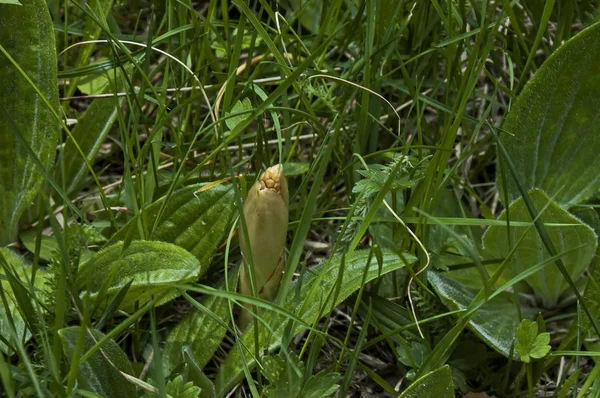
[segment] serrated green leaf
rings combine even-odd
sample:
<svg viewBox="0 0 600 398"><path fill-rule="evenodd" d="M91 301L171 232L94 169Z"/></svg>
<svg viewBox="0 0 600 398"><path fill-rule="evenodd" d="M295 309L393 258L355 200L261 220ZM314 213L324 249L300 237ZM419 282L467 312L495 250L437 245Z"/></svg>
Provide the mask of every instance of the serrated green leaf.
<svg viewBox="0 0 600 398"><path fill-rule="evenodd" d="M207 311L202 311L194 307L169 333L163 354L164 373L169 374L180 363L184 361L183 350L187 347L197 366L201 369L207 364L219 346L227 330L221 323L230 324L228 299L215 296L205 296L200 303ZM230 277L229 287L236 292L239 273L235 271ZM221 290L226 290L224 281L217 288ZM220 322L209 314L216 316Z"/></svg>
<svg viewBox="0 0 600 398"><path fill-rule="evenodd" d="M42 98L8 57L10 56L35 85L41 94L55 110L59 109L57 75L57 62L53 24L45 0L23 0L21 7L0 3L0 13L2 20L0 24L0 75L3 79L0 88L0 157L3 161L0 172L0 247L13 242L17 236L19 219L36 195L43 180L43 174L27 149L28 145L44 167L48 169L52 165L59 132L59 122Z"/></svg>
<svg viewBox="0 0 600 398"><path fill-rule="evenodd" d="M547 205L539 220L545 223L562 223L567 225L547 228L551 240L558 253L565 253L561 257L570 276L574 280L580 277L589 265L597 246L597 237L593 230L554 202L549 204L550 200L542 190L534 189L528 192L535 207L539 212ZM523 240L511 258L513 268L517 274L552 257L545 248L537 231L533 228L510 226L510 240L514 245L525 235ZM557 269L552 264L539 271L525 280L533 288L536 295L540 297L545 307L550 309L558 304L563 293L570 287ZM507 257L511 250L508 240L507 226L492 226L484 234L483 241L485 248L494 256L502 258ZM532 221L523 199L520 198L509 206L511 221ZM506 221L506 210L497 219Z"/></svg>
<svg viewBox="0 0 600 398"><path fill-rule="evenodd" d="M298 286L290 286L290 292L297 291L288 295L284 304L283 308L299 316L302 320L311 325L315 323L320 315L328 314L331 310L354 292L360 288L369 256L369 251L358 251L345 258L345 268L340 290L336 301L332 302L330 294L336 286L342 256L337 256L311 270L303 279L298 291ZM217 378L217 391L219 396L223 396L238 382L244 377L242 361L246 363L248 367L252 367L256 364L252 356L245 354L245 359L241 359L241 352L255 352L255 337L252 325L246 331L230 352L221 368ZM286 323L273 313L268 313L263 316L263 320L275 330L272 335L261 326L257 338L259 346L271 351L279 347ZM373 258L367 272L365 283L379 276L403 267L404 263L398 255L384 250L382 258L383 262L381 268ZM304 325L296 324L290 335L294 335L305 329ZM320 285L316 292L316 296L308 297L309 292L317 281ZM404 254L405 260L410 263L417 259L412 255ZM320 281L318 277L322 272L324 277Z"/></svg>
<svg viewBox="0 0 600 398"><path fill-rule="evenodd" d="M200 262L201 267L199 274L203 274L210 264L211 259L224 235L231 225L235 208L234 203L234 194L230 184L220 184L209 188L203 184L195 184L175 191L169 199L152 239L175 244L185 249L194 255ZM158 216L159 211L164 202L165 198L161 198L144 210L141 215L137 215L114 235L106 245L110 245L127 238L140 239L139 228L140 222L150 229Z"/></svg>
<svg viewBox="0 0 600 398"><path fill-rule="evenodd" d="M543 333L539 334L536 338L534 342L534 348L530 351L530 356L537 359L545 357L548 352L550 351L551 347L549 344L550 340L550 335L547 331Z"/></svg>
<svg viewBox="0 0 600 398"><path fill-rule="evenodd" d="M166 392L170 397L175 398L198 398L200 394L201 389L193 384L192 382L188 382L184 383L183 376L179 375L168 382L166 386Z"/></svg>
<svg viewBox="0 0 600 398"><path fill-rule="evenodd" d="M78 287L106 305L128 282L133 281L121 304L120 308L127 308L137 301L144 302L152 296L167 290L174 290L173 286L182 283L193 281L197 278L201 268L198 260L188 252L180 247L168 243L152 241L134 241L126 249L122 241L97 253L89 260L81 265L77 277L77 283Z"/></svg>
<svg viewBox="0 0 600 398"><path fill-rule="evenodd" d="M77 379L81 387L107 398L137 397L135 386L124 377L120 371L133 376L133 371L130 361L117 344L110 340L84 362L79 364ZM63 349L68 359L72 360L75 353L80 333L80 326L61 329L58 333L62 341ZM86 352L97 344L104 336L101 332L94 330L84 331L82 352Z"/></svg>
<svg viewBox="0 0 600 398"><path fill-rule="evenodd" d="M521 360L526 363L530 362L530 358L542 358L549 352L551 348L548 344L550 340L550 334L545 332L538 334L538 326L536 322L524 319L520 324L517 330L517 334L518 344L516 345L515 350L519 355Z"/></svg>
<svg viewBox="0 0 600 398"><path fill-rule="evenodd" d="M445 366L426 374L412 383L398 398L421 398L425 397L448 398L454 398L454 388L452 380L452 374L450 366L446 365Z"/></svg>
<svg viewBox="0 0 600 398"><path fill-rule="evenodd" d="M562 205L578 203L600 190L600 164L597 160L597 155L600 151L600 137L598 133L600 100L598 94L600 90L600 23L596 23L566 42L548 58L525 87L515 102L503 125L508 134L503 134L500 139L516 166L519 179L525 189L540 188ZM502 173L504 167L499 167L497 185L500 192L500 199L504 200L504 178L509 201L517 199L520 194L511 176ZM498 156L499 162L503 162L502 156Z"/></svg>

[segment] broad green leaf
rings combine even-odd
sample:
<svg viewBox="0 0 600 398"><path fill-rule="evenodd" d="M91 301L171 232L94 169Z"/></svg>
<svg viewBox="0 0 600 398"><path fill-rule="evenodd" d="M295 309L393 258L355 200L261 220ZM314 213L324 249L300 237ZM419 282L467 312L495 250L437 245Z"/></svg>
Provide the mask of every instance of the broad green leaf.
<svg viewBox="0 0 600 398"><path fill-rule="evenodd" d="M305 384L301 392L301 398L320 398L332 396L338 389L338 382L340 374L324 370L312 376L304 383Z"/></svg>
<svg viewBox="0 0 600 398"><path fill-rule="evenodd" d="M343 277L337 298L334 303L331 296L337 284L342 256L336 256L306 273L303 277L301 286L297 286L298 282L290 287L290 292L282 306L286 310L297 315L307 324L311 325L318 321L320 316L330 313L332 309L360 288L368 261L369 251L357 251L346 257ZM218 395L223 396L244 377L242 361L246 363L248 367L254 367L255 359L246 353L255 353L255 342L254 327L250 326L230 351L217 376L216 386ZM282 337L286 324L285 320L271 312L263 315L263 319L275 332L271 334L261 326L257 338L259 346L271 352L280 346ZM366 283L389 272L402 268L405 264L398 255L388 251L383 251L381 269L373 256L366 274ZM298 334L307 327L302 324L296 324L290 334ZM404 254L404 259L411 264L417 259L409 254ZM309 297L310 290L318 282L318 287L313 295ZM318 278L322 273L322 279ZM243 352L244 358L240 358Z"/></svg>
<svg viewBox="0 0 600 398"><path fill-rule="evenodd" d="M560 223L569 225L547 227L552 242L558 253L566 253L560 256L573 281L580 277L589 265L597 246L597 238L595 232L588 226L562 208L555 202L547 204L551 201L542 190L534 189L529 192L532 201L539 213L548 205L540 216L541 221L545 223ZM510 226L510 240L513 245L525 235L524 239L516 250L511 259L514 272L519 273L535 265L543 262L551 257L548 253L535 228ZM560 273L552 264L526 279L526 281L540 298L546 308L552 308L556 306L569 286ZM495 257L506 258L511 250L509 244L507 226L492 226L485 233L483 239L485 248ZM511 221L522 221L531 222L532 220L523 200L520 198L509 206ZM499 220L506 220L506 210L499 216Z"/></svg>
<svg viewBox="0 0 600 398"><path fill-rule="evenodd" d="M105 140L117 116L122 100L115 98L103 98L94 100L78 121L71 133L79 147L86 156L90 164L92 164L102 144ZM64 179L67 195L72 196L78 194L80 189L85 185L85 179L90 172L71 138L68 138L63 148L64 168ZM57 181L63 181L59 166L57 168Z"/></svg>
<svg viewBox="0 0 600 398"><path fill-rule="evenodd" d="M307 173L310 169L310 163L306 162L287 162L283 163L283 167L286 178L292 177L300 175Z"/></svg>
<svg viewBox="0 0 600 398"><path fill-rule="evenodd" d="M229 305L227 298L207 295L200 302L206 311L200 310L194 307L169 333L163 353L164 374L168 374L184 360L183 354L184 348L188 347L198 367L202 369L214 355L227 331L221 323L230 324ZM239 274L236 270L230 277L229 286L235 292L237 288L237 283ZM225 290L225 283L221 283L218 287L219 290Z"/></svg>
<svg viewBox="0 0 600 398"><path fill-rule="evenodd" d="M152 241L134 241L126 249L121 242L100 251L80 267L77 277L77 282L79 289L89 292L92 298L96 298L107 304L128 282L133 281L121 304L121 308L126 308L137 301L142 302L147 300L153 295L172 289L174 285L189 282L197 279L201 269L199 261L187 251L177 246L168 243Z"/></svg>
<svg viewBox="0 0 600 398"><path fill-rule="evenodd" d="M130 361L117 344L110 340L87 360L79 365L77 380L81 387L106 398L137 397L135 385L126 379L120 372L133 375L133 371ZM66 357L72 361L75 354L81 330L80 326L73 326L58 331ZM83 342L79 354L86 352L92 348L100 340L105 336L97 330L84 330L83 335Z"/></svg>
<svg viewBox="0 0 600 398"><path fill-rule="evenodd" d="M98 73L89 75L82 78L77 81L77 86L78 90L84 94L91 95L95 95L102 94L111 89L111 80L110 76L114 73L114 70L110 70L108 71L102 71ZM105 59L100 59L99 62L105 61Z"/></svg>
<svg viewBox="0 0 600 398"><path fill-rule="evenodd" d="M589 275L583 297L591 313L596 319L600 319L600 257L596 256L594 259L590 274ZM600 341L598 340L599 336L595 333L587 316L582 316L581 321L582 323L581 330L585 331L584 336L585 340L584 341L585 347L590 351L600 351Z"/></svg>
<svg viewBox="0 0 600 398"><path fill-rule="evenodd" d="M45 103L45 99L54 110L59 109L57 74L57 62L53 24L45 0L22 0L22 6L0 4L0 74L2 81L0 85L0 153L1 164L0 169L0 247L13 242L17 236L19 219L36 195L43 180L43 174L28 150L29 146L44 168L48 169L52 165L59 132L59 121ZM39 94L12 62L10 56L39 90Z"/></svg>
<svg viewBox="0 0 600 398"><path fill-rule="evenodd" d="M222 184L210 187L203 184L197 184L186 187L174 192L169 198L152 239L175 244L185 249L194 255L200 262L201 270L199 274L203 274L210 264L211 259L217 248L231 224L234 211L234 194L230 184ZM110 239L109 245L127 238L140 239L139 228L143 224L147 229L151 229L165 198L161 198L145 209L141 214L136 216Z"/></svg>
<svg viewBox="0 0 600 398"><path fill-rule="evenodd" d="M544 357L549 352L551 348L548 344L550 340L550 334L546 332L538 334L538 324L534 321L523 319L520 324L517 330L517 335L518 343L515 347L515 351L519 354L520 358L523 362L529 363L532 358L538 359Z"/></svg>
<svg viewBox="0 0 600 398"><path fill-rule="evenodd" d="M23 341L27 341L31 338L31 334L26 325L26 323L20 310L25 310L25 308L20 308L16 299L10 283L7 279L5 267L8 267L25 287L29 287L29 281L32 275L32 269L30 265L26 263L23 257L18 255L10 249L4 248L0 248L0 287L4 292L6 296L8 304L8 309L4 305L0 299L0 334L6 339L10 341L12 337L9 331L9 321L7 317L7 309L12 317L13 323L16 329L17 337ZM45 274L42 270L38 270L35 278L34 288L40 291L44 289L45 285ZM9 353L8 347L0 340L0 351L6 354Z"/></svg>
<svg viewBox="0 0 600 398"><path fill-rule="evenodd" d="M0 0L0 4L18 5L23 5L17 0Z"/></svg>
<svg viewBox="0 0 600 398"><path fill-rule="evenodd" d="M59 247L55 237L41 235L40 250L39 256L42 259L49 261L56 256L59 251ZM38 238L38 234L36 230L28 230L20 234L20 239L23 244L31 253L35 253L36 243Z"/></svg>
<svg viewBox="0 0 600 398"><path fill-rule="evenodd" d="M448 398L454 398L454 388L452 380L452 374L450 366L446 365L445 366L426 374L415 381L398 397L401 398L421 398L425 397Z"/></svg>
<svg viewBox="0 0 600 398"><path fill-rule="evenodd" d="M242 100L238 100L234 105L231 110L231 112L227 112L226 116L246 111L250 111L252 109L252 105L250 99L246 97ZM234 129L236 125L237 125L249 116L247 112L242 114L235 116L230 117L225 120L226 125L230 130Z"/></svg>
<svg viewBox="0 0 600 398"><path fill-rule="evenodd" d="M597 160L597 155L600 151L600 115L599 109L600 75L600 23L596 23L565 43L549 57L525 87L515 102L503 125L505 132L500 139L516 166L519 180L525 189L540 188L562 205L578 203L588 198L600 189L600 164ZM506 185L509 202L517 199L520 194L512 177L504 172L502 165L503 158L499 156L500 164L497 185L500 191L500 199L504 200L504 181Z"/></svg>
<svg viewBox="0 0 600 398"><path fill-rule="evenodd" d="M261 372L268 381L271 384L265 388L265 396L269 398L276 398L299 397L303 382L304 363L300 360L294 352L289 352L285 359L282 355L268 356L262 359L262 363L263 367Z"/></svg>
<svg viewBox="0 0 600 398"><path fill-rule="evenodd" d="M510 356L511 348L514 344L514 338L520 321L512 294L508 292L502 292L485 304L475 313L468 326L485 342L492 348L505 356ZM478 292L478 289L471 289L444 273L432 273L428 274L429 281L448 308L452 310L467 309L472 302ZM536 311L522 307L524 317L535 318Z"/></svg>

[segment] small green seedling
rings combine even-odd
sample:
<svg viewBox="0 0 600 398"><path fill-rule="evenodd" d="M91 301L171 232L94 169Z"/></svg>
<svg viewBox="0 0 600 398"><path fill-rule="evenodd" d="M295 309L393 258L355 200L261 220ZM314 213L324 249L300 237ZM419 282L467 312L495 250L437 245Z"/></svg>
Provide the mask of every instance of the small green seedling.
<svg viewBox="0 0 600 398"><path fill-rule="evenodd" d="M546 332L538 334L538 323L525 319L521 321L521 323L517 330L517 335L518 343L515 348L520 357L523 362L527 363L531 362L531 358L538 359L545 357L552 347L548 344L550 340L550 334Z"/></svg>

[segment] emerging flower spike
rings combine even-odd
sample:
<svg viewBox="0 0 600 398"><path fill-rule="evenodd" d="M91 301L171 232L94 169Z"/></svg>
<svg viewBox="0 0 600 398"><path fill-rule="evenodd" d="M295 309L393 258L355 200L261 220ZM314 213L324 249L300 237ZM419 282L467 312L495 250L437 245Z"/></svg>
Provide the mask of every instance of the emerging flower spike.
<svg viewBox="0 0 600 398"><path fill-rule="evenodd" d="M250 276L247 267L252 266L258 295L265 300L274 300L277 294L285 266L285 245L288 227L289 197L287 184L282 165L278 164L267 169L250 189L243 208L246 223L248 236L244 235L244 230L240 225L240 245L244 260L240 276L240 293L250 296L252 295ZM240 317L240 327L244 327L250 321L248 312L243 311Z"/></svg>

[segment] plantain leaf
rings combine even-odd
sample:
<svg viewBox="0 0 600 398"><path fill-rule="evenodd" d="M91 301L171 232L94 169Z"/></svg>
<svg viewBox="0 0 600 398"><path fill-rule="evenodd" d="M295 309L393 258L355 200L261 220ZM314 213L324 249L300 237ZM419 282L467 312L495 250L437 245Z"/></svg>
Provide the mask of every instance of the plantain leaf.
<svg viewBox="0 0 600 398"><path fill-rule="evenodd" d="M43 174L28 150L28 145L40 162L41 166L47 169L52 165L59 132L59 123L40 95L45 98L54 109L59 109L57 75L57 62L53 24L45 0L22 0L22 6L0 4L0 75L2 79L0 86L0 159L4 159L0 168L0 246L13 242L17 237L19 219L37 193L43 180ZM36 90L10 60L9 55L40 91L39 95Z"/></svg>
<svg viewBox="0 0 600 398"><path fill-rule="evenodd" d="M424 375L415 381L401 394L399 398L420 398L425 397L448 398L452 398L455 396L451 370L450 366L446 365L438 369Z"/></svg>
<svg viewBox="0 0 600 398"><path fill-rule="evenodd" d="M508 292L503 292L483 305L475 314L469 323L469 328L493 349L507 357L510 356L516 333L520 320L513 298L512 294ZM437 273L431 272L428 276L430 282L446 306L452 310L467 309L474 299L479 289L472 289L451 277L451 273ZM523 317L534 319L538 311L522 306ZM513 358L517 360L517 356L513 354Z"/></svg>
<svg viewBox="0 0 600 398"><path fill-rule="evenodd" d="M132 282L126 294L121 303L120 308L128 308L137 301L144 302L152 296L171 289L175 294L174 285L196 280L201 270L199 261L187 251L177 246L168 243L152 241L135 241L125 248L124 244L120 242L97 253L80 267L77 277L77 284L80 289L89 292L92 298L96 298L106 305L127 283ZM169 298L175 297L170 294Z"/></svg>
<svg viewBox="0 0 600 398"><path fill-rule="evenodd" d="M135 386L120 373L122 372L133 376L133 370L130 362L126 355L117 344L109 340L85 362L79 364L77 379L80 386L105 398L137 397ZM82 332L79 326L63 328L58 331L66 357L72 361L75 354L78 341ZM83 334L83 343L79 353L88 351L100 340L105 336L97 330L85 330Z"/></svg>
<svg viewBox="0 0 600 398"><path fill-rule="evenodd" d="M228 299L222 297L212 296L206 296L200 303L203 307L203 311L195 308L188 314L172 329L167 338L166 346L163 351L163 364L165 368L165 374L169 374L178 365L184 361L183 351L188 346L197 366L201 369L207 364L219 346L227 330L222 324L229 324L230 320ZM236 292L239 273L236 271L231 274L229 282L230 289ZM225 290L225 282L217 286L218 290Z"/></svg>
<svg viewBox="0 0 600 398"><path fill-rule="evenodd" d="M600 189L600 164L597 160L597 155L600 151L600 111L600 41L600 23L596 23L569 40L551 55L525 87L506 118L503 127L509 134L503 134L500 139L516 166L519 180L525 189L540 188L562 205L578 203L588 198ZM512 177L502 173L504 167L499 167L497 186L500 191L500 198L504 201L504 178L509 201L517 199L520 194ZM498 156L499 162L503 162L502 156Z"/></svg>
<svg viewBox="0 0 600 398"><path fill-rule="evenodd" d="M196 184L178 190L169 198L152 239L175 244L187 250L199 260L201 269L200 276L207 269L210 264L211 259L224 235L231 225L234 212L234 194L230 184L222 184L210 187L202 184ZM127 238L140 239L139 227L140 223L150 230L157 218L160 209L164 202L165 198L161 198L137 215L114 235L109 241L108 245Z"/></svg>
<svg viewBox="0 0 600 398"><path fill-rule="evenodd" d="M597 245L597 239L594 231L554 202L547 204L552 201L540 189L532 189L529 194L538 212L548 205L539 218L545 223L557 223L566 225L547 227L550 238L558 253L564 253L561 258L573 281L580 277L589 265ZM485 248L496 257L508 257L511 248L507 237L510 232L510 241L513 245L525 235L524 239L518 247L511 259L514 272L519 273L550 258L536 230L521 226L511 226L508 232L506 226L492 226L484 233L483 240ZM556 306L569 286L556 267L550 265L525 280L532 287L536 295L541 298L545 308L552 308ZM532 220L523 200L520 198L509 206L511 221L520 221L531 222ZM506 220L506 210L499 216L499 220Z"/></svg>
<svg viewBox="0 0 600 398"><path fill-rule="evenodd" d="M11 250L6 248L0 248L0 287L6 295L8 307L4 306L0 299L0 334L14 346L16 342L11 339L15 337L23 341L28 341L31 337L31 333L21 311L26 311L32 307L20 306L6 274L8 270L14 276L19 279L16 281L28 289L32 274L32 267L20 256ZM34 283L34 289L41 292L45 287L45 274L43 270L38 270L36 276ZM11 335L8 316L10 312L17 336ZM0 351L9 355L9 348L4 342L0 340ZM35 314L25 314L31 317L35 317Z"/></svg>
<svg viewBox="0 0 600 398"><path fill-rule="evenodd" d="M335 290L339 276L340 264L343 260L342 256L336 256L315 268L305 275L300 286L296 283L289 291L297 291L288 295L282 306L288 311L299 316L305 323L311 325L318 321L320 317L330 313L334 307L340 303L361 287L369 257L369 251L357 251L345 258L343 273L339 292L334 302L330 294ZM261 326L255 340L254 327L250 326L230 351L217 376L216 386L218 396L223 396L244 377L243 362L249 367L255 366L255 358L246 353L255 353L256 341L261 348L271 351L280 346L286 323L272 312L264 314L263 319L273 330L272 334ZM369 265L364 282L368 282L379 276L403 267L405 262L397 255L388 251L383 252L381 268L374 257ZM289 335L298 334L307 327L303 324L296 324ZM409 254L404 254L404 261L413 262L417 259ZM243 351L244 358L241 357Z"/></svg>
<svg viewBox="0 0 600 398"><path fill-rule="evenodd" d="M100 148L116 119L122 100L114 98L114 99L95 99L78 121L78 122L71 132L77 144L86 156L89 162L92 164ZM64 178L66 189L66 193L71 197L79 192L85 183L85 179L89 171L82 157L71 138L68 138L63 148L64 168ZM57 173L57 181L63 181L61 173Z"/></svg>
<svg viewBox="0 0 600 398"><path fill-rule="evenodd" d="M596 319L600 319L600 258L597 254L594 259L587 282L583 297L592 314ZM591 323L587 316L582 316L581 321L581 330L584 331L584 342L585 346L588 351L600 351L600 342L596 333L595 333Z"/></svg>

